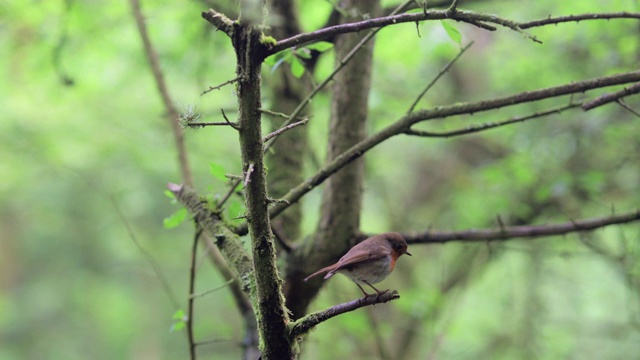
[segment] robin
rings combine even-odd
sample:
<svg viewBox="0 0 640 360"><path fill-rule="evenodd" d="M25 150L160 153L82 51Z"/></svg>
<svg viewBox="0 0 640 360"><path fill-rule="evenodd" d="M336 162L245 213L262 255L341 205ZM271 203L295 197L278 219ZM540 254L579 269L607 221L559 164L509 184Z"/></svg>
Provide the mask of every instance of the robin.
<svg viewBox="0 0 640 360"><path fill-rule="evenodd" d="M411 255L407 250L407 243L403 236L398 233L392 232L377 235L369 238L361 242L353 247L334 264L323 268L315 272L304 279L306 281L314 276L327 272L323 279L328 279L336 273L342 273L355 282L366 296L370 295L362 288L361 284L366 284L375 290L378 295L385 293L387 290L381 292L373 286L387 277L393 271L397 258L404 254Z"/></svg>

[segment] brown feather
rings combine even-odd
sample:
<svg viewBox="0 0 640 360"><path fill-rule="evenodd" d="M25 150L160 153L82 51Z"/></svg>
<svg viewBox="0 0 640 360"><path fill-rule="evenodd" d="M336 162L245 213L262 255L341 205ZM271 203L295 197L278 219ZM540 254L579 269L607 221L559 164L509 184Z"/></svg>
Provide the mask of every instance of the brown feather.
<svg viewBox="0 0 640 360"><path fill-rule="evenodd" d="M327 272L324 278L326 279L332 276L339 270L352 265L363 262L378 259L391 254L393 250L387 239L387 234L381 234L369 238L361 242L353 247L334 264L325 267L313 273L304 279L304 281L323 273Z"/></svg>

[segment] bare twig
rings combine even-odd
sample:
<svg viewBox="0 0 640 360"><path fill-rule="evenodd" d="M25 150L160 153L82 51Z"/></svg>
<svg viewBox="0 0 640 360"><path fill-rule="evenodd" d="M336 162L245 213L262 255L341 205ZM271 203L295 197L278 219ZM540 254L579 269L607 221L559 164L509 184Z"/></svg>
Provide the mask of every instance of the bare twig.
<svg viewBox="0 0 640 360"><path fill-rule="evenodd" d="M228 119L224 110L224 109L220 108L221 112L227 124L236 130L239 130L240 128L237 122L232 122Z"/></svg>
<svg viewBox="0 0 640 360"><path fill-rule="evenodd" d="M624 102L622 99L618 99L617 102L619 105L625 109L638 117L640 117L640 113L637 111L633 109L625 103Z"/></svg>
<svg viewBox="0 0 640 360"><path fill-rule="evenodd" d="M629 95L635 94L640 92L640 83L636 83L619 91L611 93L605 94L597 98L590 101L586 102L582 105L582 109L586 111L590 110L597 107L604 105L608 103L617 101Z"/></svg>
<svg viewBox="0 0 640 360"><path fill-rule="evenodd" d="M178 157L183 183L193 187L193 179L188 160L186 149L184 142L184 133L178 122L179 114L170 95L162 72L157 53L154 48L149 37L140 7L139 0L130 0L130 2L139 33L144 45L145 53L155 79L156 85L161 96L167 113L167 119L170 124L174 138L175 145L178 152Z"/></svg>
<svg viewBox="0 0 640 360"><path fill-rule="evenodd" d="M290 129L294 128L301 125L305 125L309 121L308 117L303 120L298 122L292 123L286 126L282 127L277 130L270 133L263 138L263 141L267 141L285 132Z"/></svg>
<svg viewBox="0 0 640 360"><path fill-rule="evenodd" d="M417 104L420 100L433 85L439 80L441 76L445 74L457 60L461 57L464 52L472 46L474 42L472 41L467 45L459 51L459 52L452 60L448 62L446 66L442 68L436 76L425 88L418 96L408 109L407 114L410 114L414 109Z"/></svg>
<svg viewBox="0 0 640 360"><path fill-rule="evenodd" d="M229 280L223 284L215 288L199 293L195 294L196 293L192 293L189 298L192 299L203 297L211 293L216 292L227 287L235 281L234 279Z"/></svg>
<svg viewBox="0 0 640 360"><path fill-rule="evenodd" d="M276 117L287 119L291 118L290 117L289 115L283 113L265 109L260 109L260 112L269 115ZM306 119L306 117L298 117L295 119L302 120Z"/></svg>
<svg viewBox="0 0 640 360"><path fill-rule="evenodd" d="M290 333L289 335L290 341L294 341L296 338L305 334L315 326L329 319L342 314L353 311L365 306L388 302L401 298L396 290L385 292L379 295L377 294L370 295L356 300L334 306L327 309L310 314L302 318L290 325Z"/></svg>
<svg viewBox="0 0 640 360"><path fill-rule="evenodd" d="M217 86L211 87L210 85L209 89L206 90L201 93L201 96L206 94L214 90L215 90L219 89L226 85L233 83L241 79L239 78L241 77L237 77L233 79L225 82Z"/></svg>
<svg viewBox="0 0 640 360"><path fill-rule="evenodd" d="M503 126L546 116L553 114L558 114L565 110L578 107L580 103L570 103L570 104L531 114L523 117L517 116L507 120L496 122L486 123L478 125L471 125L464 128L443 132L434 132L409 129L404 133L408 135L426 137L445 138L475 133Z"/></svg>
<svg viewBox="0 0 640 360"><path fill-rule="evenodd" d="M216 207L216 210L220 210L226 202L236 190L237 186L241 183L242 183L242 179L237 179L232 182L232 183L228 191L218 204Z"/></svg>
<svg viewBox="0 0 640 360"><path fill-rule="evenodd" d="M495 229L475 229L464 231L455 231L451 232L430 230L425 232L409 233L403 234L408 243L443 243L451 241L476 241L503 240L513 238L533 238L563 235L575 232L590 231L611 225L628 223L640 220L640 210L624 213L624 214L577 220L571 220L567 222L558 224L503 227Z"/></svg>
<svg viewBox="0 0 640 360"><path fill-rule="evenodd" d="M606 20L618 18L619 19L623 18L632 19L640 19L640 13L618 12L616 13L608 13L571 15L567 16L552 17L526 22L519 23L520 29L525 29L553 24L557 24L567 22L577 22L585 20Z"/></svg>

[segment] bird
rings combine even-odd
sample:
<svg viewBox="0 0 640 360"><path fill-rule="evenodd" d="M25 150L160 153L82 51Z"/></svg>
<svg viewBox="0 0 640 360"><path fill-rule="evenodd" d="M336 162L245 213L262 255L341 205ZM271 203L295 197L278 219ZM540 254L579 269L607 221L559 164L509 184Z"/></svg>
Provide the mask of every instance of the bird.
<svg viewBox="0 0 640 360"><path fill-rule="evenodd" d="M328 279L336 273L341 273L354 281L366 297L372 295L367 293L361 285L365 284L374 289L377 295L381 295L389 290L380 291L372 285L384 280L393 270L397 259L404 254L412 256L407 250L408 246L406 241L402 235L396 232L389 232L373 236L364 240L354 246L334 264L330 265L319 270L306 277L304 282L318 275L327 272L323 279Z"/></svg>

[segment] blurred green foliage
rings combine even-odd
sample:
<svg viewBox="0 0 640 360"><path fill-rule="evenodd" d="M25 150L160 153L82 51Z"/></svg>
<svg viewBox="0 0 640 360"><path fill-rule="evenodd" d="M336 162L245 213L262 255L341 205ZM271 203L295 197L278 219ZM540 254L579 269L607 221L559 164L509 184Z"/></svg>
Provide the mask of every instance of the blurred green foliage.
<svg viewBox="0 0 640 360"><path fill-rule="evenodd" d="M174 144L127 2L105 1L9 1L0 6L0 88L3 119L0 123L0 359L185 359L188 349L183 331L170 332L178 310L185 309L192 229L188 221L174 229L164 229L163 220L180 209L162 194L168 181L180 182ZM514 240L503 243L412 246L413 257L404 259L384 286L397 288L403 297L396 302L357 311L321 324L303 347L303 359L356 358L360 359L389 358L498 359L600 359L631 358L640 352L640 269L638 265L640 228L633 224L582 234L536 240ZM640 135L637 118L622 108L612 105L585 113L577 110L452 140L395 137L368 153L363 231L496 228L497 215L507 224L552 223L636 209L640 200ZM506 29L490 32L456 23L464 44L474 39L476 44L418 105L422 107L488 98L636 69L640 55L637 19L571 23L529 30L545 43L540 45ZM229 40L199 17L205 2L166 2L142 1L144 14L173 97L183 112L196 105L206 121L221 121L220 107L232 118L235 101L232 85L200 97L201 91L236 77L234 57ZM406 24L385 28L376 38L370 130L375 132L401 117L420 90L460 49L437 21L418 25ZM185 132L197 189L216 198L227 192L225 173L237 174L241 171L236 133L232 129L217 127ZM214 342L197 348L202 359L238 359L244 329L228 292L222 289L196 301L196 339ZM540 0L527 2L469 1L460 6L522 20L589 12L640 11L637 0L601 2ZM565 98L420 125L431 130L446 130L530 113L569 101ZM310 147L316 159L324 159L330 95L323 93L313 100ZM355 298L359 290L345 278L335 277L311 307L318 309ZM301 1L301 18L306 31L318 28L331 10L330 2ZM198 260L198 292L225 283L202 255ZM313 232L318 215L319 191L305 197L305 233ZM332 70L333 58L321 57L316 75L319 81ZM165 290L144 251L159 265L176 300ZM242 202L236 198L227 206L232 218L242 214ZM640 106L637 96L625 100L637 110ZM278 106L266 98L263 103L277 112Z"/></svg>

